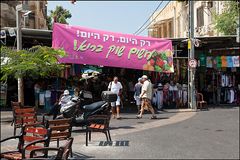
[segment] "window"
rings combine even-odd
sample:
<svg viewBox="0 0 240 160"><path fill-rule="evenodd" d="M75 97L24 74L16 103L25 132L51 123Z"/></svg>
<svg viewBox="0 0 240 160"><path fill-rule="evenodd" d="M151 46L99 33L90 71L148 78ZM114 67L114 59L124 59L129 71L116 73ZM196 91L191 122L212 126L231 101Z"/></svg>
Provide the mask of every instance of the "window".
<svg viewBox="0 0 240 160"><path fill-rule="evenodd" d="M163 37L161 38L166 38L167 36L167 24L165 22L163 25Z"/></svg>
<svg viewBox="0 0 240 160"><path fill-rule="evenodd" d="M208 1L207 4L207 8L212 8L213 6L213 2L212 1Z"/></svg>
<svg viewBox="0 0 240 160"><path fill-rule="evenodd" d="M158 33L157 37L160 38L161 36L161 27L159 25L157 29Z"/></svg>
<svg viewBox="0 0 240 160"><path fill-rule="evenodd" d="M201 8L200 6L197 10L197 27L199 27L204 26L204 18L203 9L203 5Z"/></svg>
<svg viewBox="0 0 240 160"><path fill-rule="evenodd" d="M177 37L180 37L180 28L181 30L180 26L181 28L180 21L180 17L178 17L177 20L177 26L176 24L177 30Z"/></svg>
<svg viewBox="0 0 240 160"><path fill-rule="evenodd" d="M173 36L173 27L172 22L171 20L168 24L169 30L169 36L167 37L172 38Z"/></svg>

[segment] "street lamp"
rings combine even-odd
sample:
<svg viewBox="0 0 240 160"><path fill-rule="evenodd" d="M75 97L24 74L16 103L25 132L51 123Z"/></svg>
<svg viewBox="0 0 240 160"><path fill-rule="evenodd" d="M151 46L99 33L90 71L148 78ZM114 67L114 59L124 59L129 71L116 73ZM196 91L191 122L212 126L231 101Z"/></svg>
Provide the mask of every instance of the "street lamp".
<svg viewBox="0 0 240 160"><path fill-rule="evenodd" d="M29 13L28 9L28 5L24 3L25 4L20 4L16 6L16 23L17 39L17 51L21 50L22 48L22 36L21 27L20 22L21 24L21 19L20 12L27 13L29 14L28 11ZM24 78L20 77L18 79L18 101L22 103L24 106L24 100L23 83L23 79Z"/></svg>
<svg viewBox="0 0 240 160"><path fill-rule="evenodd" d="M28 17L28 15L33 11L27 11L27 12L23 14L24 22L24 29L26 26L26 17Z"/></svg>

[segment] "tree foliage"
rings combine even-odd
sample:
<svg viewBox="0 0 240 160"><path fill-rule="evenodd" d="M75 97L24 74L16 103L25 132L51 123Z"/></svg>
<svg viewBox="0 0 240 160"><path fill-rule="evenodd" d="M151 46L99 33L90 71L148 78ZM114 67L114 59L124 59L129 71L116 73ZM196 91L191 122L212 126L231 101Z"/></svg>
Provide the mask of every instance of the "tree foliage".
<svg viewBox="0 0 240 160"><path fill-rule="evenodd" d="M37 78L35 79L42 77L57 76L64 67L64 64L62 64L58 63L58 57L63 57L67 54L62 50L56 50L52 48L44 46L45 47L39 46L35 46L33 47L29 50L24 50L16 51L4 46L5 47L1 47L1 76L2 74L1 81L5 79L6 81L9 76L13 76L17 79L18 78L28 77ZM6 63L6 59L8 59L7 61Z"/></svg>
<svg viewBox="0 0 240 160"><path fill-rule="evenodd" d="M239 22L239 2L235 1L226 1L225 4L223 13L218 15L219 14L214 13L214 20L215 28L217 31L222 33L226 35L234 35L236 34L237 22L238 20Z"/></svg>
<svg viewBox="0 0 240 160"><path fill-rule="evenodd" d="M67 19L71 18L72 16L69 10L65 9L61 6L56 6L55 10L51 10L50 12L50 16L47 17L47 19L48 29L52 29L52 20L56 20L54 21L58 23L68 24L67 21Z"/></svg>

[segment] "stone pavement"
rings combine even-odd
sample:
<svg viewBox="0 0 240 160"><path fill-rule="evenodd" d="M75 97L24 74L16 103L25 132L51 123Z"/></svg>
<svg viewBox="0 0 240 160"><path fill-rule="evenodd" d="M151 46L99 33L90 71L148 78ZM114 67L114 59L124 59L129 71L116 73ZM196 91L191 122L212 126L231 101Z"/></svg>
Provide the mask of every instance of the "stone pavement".
<svg viewBox="0 0 240 160"><path fill-rule="evenodd" d="M120 120L114 119L111 120L111 135L114 142L116 144L117 136L131 134L133 133L151 129L152 128L159 127L175 123L186 120L186 119L190 118L196 114L196 112L192 112L190 109L186 109L178 110L171 109L157 114L158 120L150 120L151 114L144 114L142 119L136 119L136 114L132 113L122 113L121 116L122 117ZM74 145L73 143L75 157L88 158L92 158L81 154L81 150L94 147L99 147L99 143L106 140L105 135L101 133L92 133L92 140L87 148L85 145L85 133L81 132L79 127L73 127L72 135L74 138ZM11 136L13 131L13 127L10 124L12 117L11 111L1 111L1 139ZM3 150L9 150L13 149L13 144L15 144L17 140L13 140L7 143L9 144L5 144L0 148ZM52 142L50 146L56 146L56 142ZM19 129L17 133L19 133ZM59 144L63 144L63 142ZM119 142L120 143L121 139Z"/></svg>

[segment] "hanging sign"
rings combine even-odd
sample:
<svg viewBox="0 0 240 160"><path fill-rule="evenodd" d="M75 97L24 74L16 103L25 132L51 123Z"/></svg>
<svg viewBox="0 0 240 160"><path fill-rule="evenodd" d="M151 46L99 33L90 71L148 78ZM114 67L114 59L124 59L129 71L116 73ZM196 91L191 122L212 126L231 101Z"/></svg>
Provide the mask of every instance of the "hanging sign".
<svg viewBox="0 0 240 160"><path fill-rule="evenodd" d="M160 72L165 72L169 73L174 72L173 65L173 59L172 42L171 40L146 37L130 35L131 34L124 34L105 31L96 30L77 26L72 26L64 24L55 23L53 27L53 35L52 48L61 48L65 50L67 54L67 57L59 58L60 63L88 64L91 65L99 65L116 67L137 69Z"/></svg>
<svg viewBox="0 0 240 160"><path fill-rule="evenodd" d="M190 68L196 68L197 66L197 60L195 59L189 59L188 64Z"/></svg>
<svg viewBox="0 0 240 160"><path fill-rule="evenodd" d="M2 38L6 38L6 31L5 30L1 30L0 35L1 40Z"/></svg>
<svg viewBox="0 0 240 160"><path fill-rule="evenodd" d="M188 49L191 49L191 40L189 38L187 42L188 42Z"/></svg>

